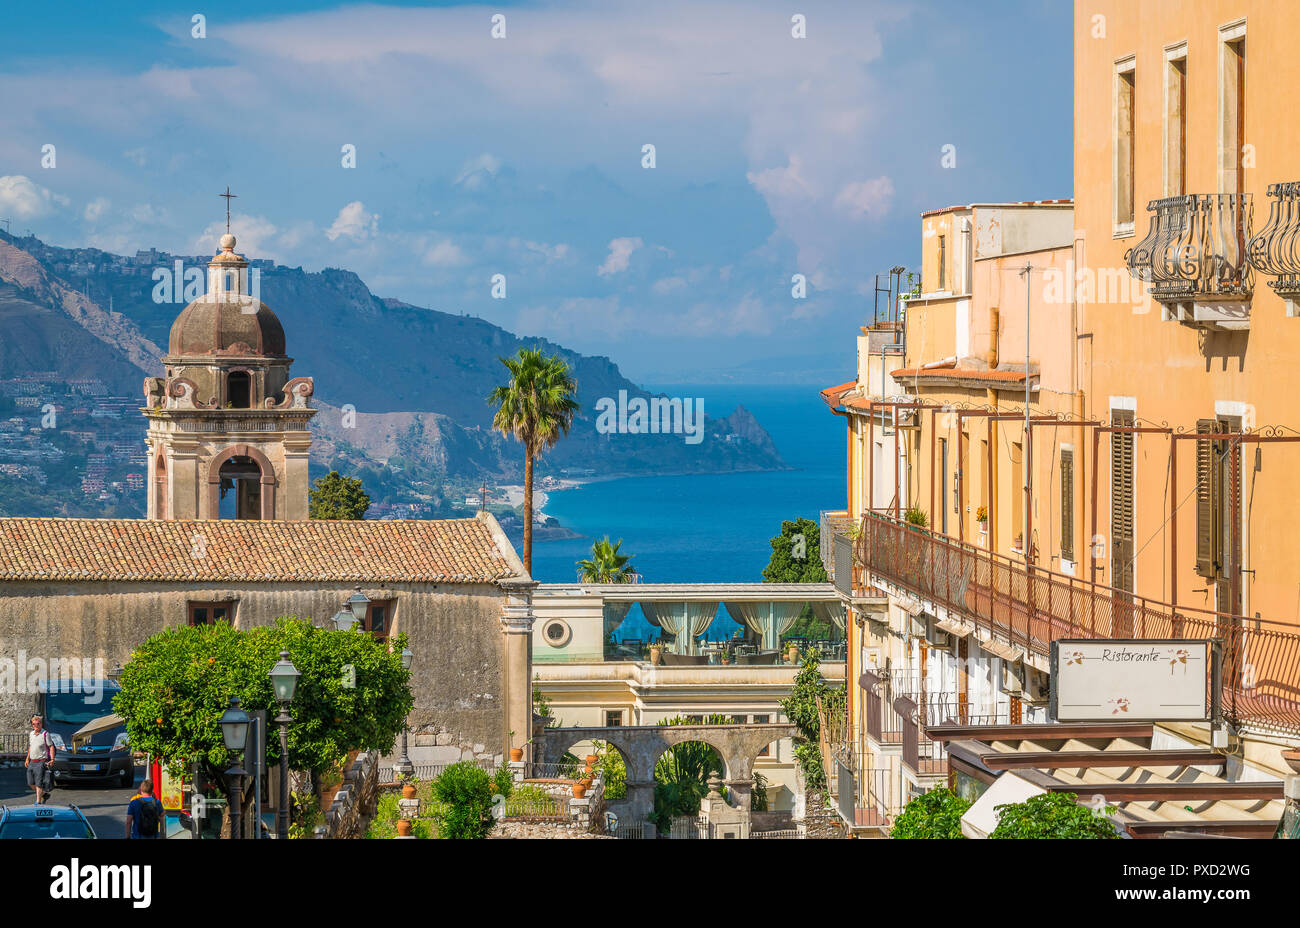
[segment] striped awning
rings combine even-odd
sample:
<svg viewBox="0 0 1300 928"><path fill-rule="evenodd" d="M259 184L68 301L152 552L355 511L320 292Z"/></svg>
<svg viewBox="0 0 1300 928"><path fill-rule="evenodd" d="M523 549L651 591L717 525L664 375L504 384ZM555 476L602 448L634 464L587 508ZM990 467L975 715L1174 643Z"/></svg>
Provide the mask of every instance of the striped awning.
<svg viewBox="0 0 1300 928"><path fill-rule="evenodd" d="M971 634L974 630L973 626L962 623L956 619L948 618L935 620L935 627L958 637L965 637Z"/></svg>
<svg viewBox="0 0 1300 928"><path fill-rule="evenodd" d="M1021 660L1024 654L1024 650L993 638L986 640L980 639L980 648L1004 660L1015 661Z"/></svg>

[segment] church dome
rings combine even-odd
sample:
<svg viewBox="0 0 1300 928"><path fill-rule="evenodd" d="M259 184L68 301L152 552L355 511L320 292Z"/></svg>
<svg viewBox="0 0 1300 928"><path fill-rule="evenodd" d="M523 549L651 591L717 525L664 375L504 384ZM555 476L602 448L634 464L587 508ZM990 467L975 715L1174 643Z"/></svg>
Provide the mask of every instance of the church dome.
<svg viewBox="0 0 1300 928"><path fill-rule="evenodd" d="M223 355L251 355L269 357L285 357L285 338L282 325L271 309L264 303L225 301L217 302L201 297L185 307L175 321L170 331L168 350L170 356ZM256 304L256 312L250 311Z"/></svg>
<svg viewBox="0 0 1300 928"><path fill-rule="evenodd" d="M209 291L186 306L177 317L170 331L168 351L170 356L240 356L285 357L285 337L281 323L270 308L249 293L247 261L235 252L236 237L228 232L220 240L221 250L209 263Z"/></svg>

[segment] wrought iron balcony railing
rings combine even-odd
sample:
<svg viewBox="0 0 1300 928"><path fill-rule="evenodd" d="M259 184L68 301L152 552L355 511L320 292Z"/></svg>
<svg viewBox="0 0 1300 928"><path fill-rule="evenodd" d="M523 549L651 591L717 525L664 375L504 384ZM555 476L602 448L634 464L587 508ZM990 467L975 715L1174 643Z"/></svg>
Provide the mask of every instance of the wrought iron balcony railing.
<svg viewBox="0 0 1300 928"><path fill-rule="evenodd" d="M1252 199L1250 194L1222 194L1184 195L1155 200L1148 204L1151 219L1147 236L1126 252L1125 259L1129 269L1136 277L1151 284L1153 298L1162 303L1181 303L1199 300L1248 300L1253 290L1253 269L1247 259L1247 244L1251 239Z"/></svg>
<svg viewBox="0 0 1300 928"><path fill-rule="evenodd" d="M1264 228L1250 239L1247 246L1247 258L1252 267L1262 273L1277 277L1268 285L1288 301L1288 314L1296 315L1294 304L1300 295L1300 181L1271 184L1266 191L1270 199L1269 216Z"/></svg>

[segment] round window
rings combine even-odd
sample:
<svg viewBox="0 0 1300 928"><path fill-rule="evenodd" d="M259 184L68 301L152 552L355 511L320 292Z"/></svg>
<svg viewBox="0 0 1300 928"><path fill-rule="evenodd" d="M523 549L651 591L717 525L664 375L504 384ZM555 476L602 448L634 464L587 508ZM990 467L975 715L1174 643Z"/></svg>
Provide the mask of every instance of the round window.
<svg viewBox="0 0 1300 928"><path fill-rule="evenodd" d="M547 643L554 647L561 647L569 642L571 635L571 628L563 620L550 620L543 628L543 635Z"/></svg>

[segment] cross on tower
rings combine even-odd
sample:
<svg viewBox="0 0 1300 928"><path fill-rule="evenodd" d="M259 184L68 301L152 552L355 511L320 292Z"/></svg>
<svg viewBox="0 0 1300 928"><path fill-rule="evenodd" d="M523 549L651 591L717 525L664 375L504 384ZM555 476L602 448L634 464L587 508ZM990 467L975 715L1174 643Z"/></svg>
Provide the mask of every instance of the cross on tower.
<svg viewBox="0 0 1300 928"><path fill-rule="evenodd" d="M237 198L237 195L231 194L229 190L229 186L227 186L226 192L218 196L226 198L226 219L227 233L230 233L230 199Z"/></svg>

